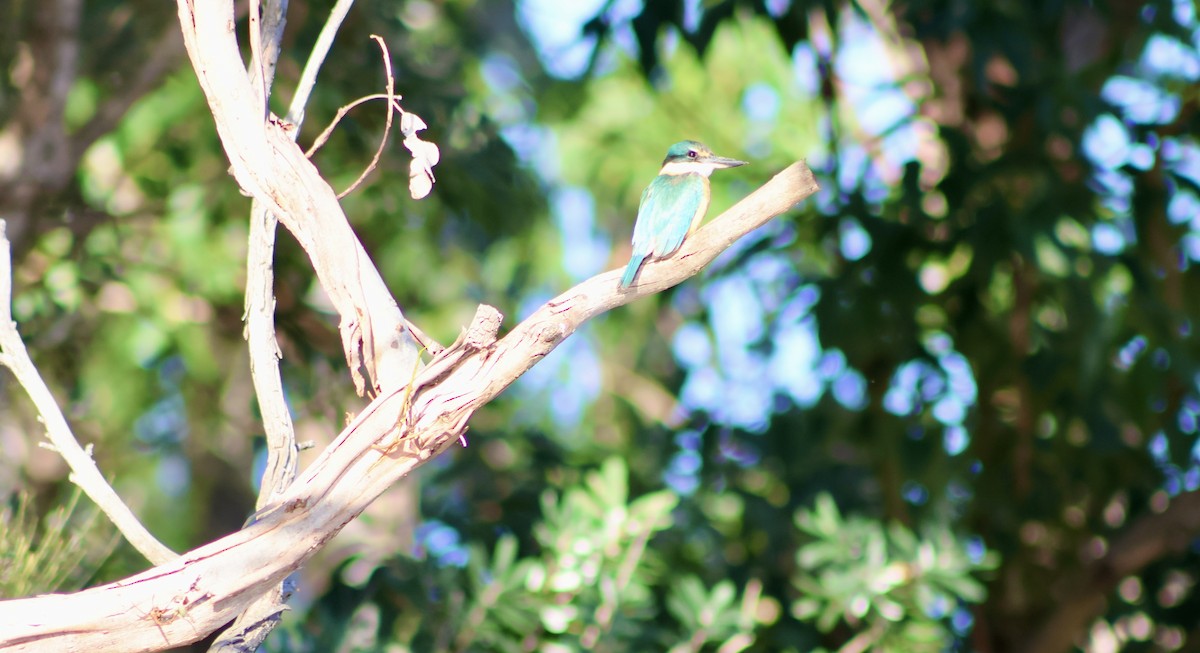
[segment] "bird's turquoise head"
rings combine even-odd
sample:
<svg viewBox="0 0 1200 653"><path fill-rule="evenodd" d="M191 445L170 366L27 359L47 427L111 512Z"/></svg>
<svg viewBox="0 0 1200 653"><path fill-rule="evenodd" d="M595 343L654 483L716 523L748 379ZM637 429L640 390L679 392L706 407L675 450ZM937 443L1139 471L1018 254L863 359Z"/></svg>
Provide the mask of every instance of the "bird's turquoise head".
<svg viewBox="0 0 1200 653"><path fill-rule="evenodd" d="M718 156L702 143L688 140L675 143L669 148L663 163L663 174L679 174L698 173L707 176L715 169L735 167L748 164L747 162L725 157Z"/></svg>

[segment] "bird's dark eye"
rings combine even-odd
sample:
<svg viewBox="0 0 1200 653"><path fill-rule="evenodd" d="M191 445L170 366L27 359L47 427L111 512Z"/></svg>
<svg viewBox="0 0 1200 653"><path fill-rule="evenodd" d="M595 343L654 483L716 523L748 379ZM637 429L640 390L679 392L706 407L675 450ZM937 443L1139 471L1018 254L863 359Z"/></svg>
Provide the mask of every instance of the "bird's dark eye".
<svg viewBox="0 0 1200 653"><path fill-rule="evenodd" d="M697 152L693 150L689 150L687 153L688 157L693 159L697 157Z"/></svg>

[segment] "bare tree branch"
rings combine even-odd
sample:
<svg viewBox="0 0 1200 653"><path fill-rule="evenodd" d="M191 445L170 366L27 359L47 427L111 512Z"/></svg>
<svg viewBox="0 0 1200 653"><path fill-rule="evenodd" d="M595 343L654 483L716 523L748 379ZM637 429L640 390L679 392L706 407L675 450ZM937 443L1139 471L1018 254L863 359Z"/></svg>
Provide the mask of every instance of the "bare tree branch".
<svg viewBox="0 0 1200 653"><path fill-rule="evenodd" d="M333 132L342 119L353 109L367 102L374 100L388 100L392 107L390 111L402 111L397 101L400 97L383 93L377 93L358 98L340 107L331 121L314 140L312 144L305 152L305 156L310 158L327 143Z"/></svg>
<svg viewBox="0 0 1200 653"><path fill-rule="evenodd" d="M53 395L39 374L28 353L13 321L11 311L12 285L10 245L5 235L6 223L0 219L0 363L9 368L30 397L40 414L53 449L61 455L72 471L71 480L83 490L112 521L129 542L153 564L162 564L176 559L177 555L156 539L138 520L103 477L88 452L79 445Z"/></svg>
<svg viewBox="0 0 1200 653"><path fill-rule="evenodd" d="M273 257L277 220L256 200L251 211L247 272L244 334L248 342L251 374L262 419L268 455L255 508L262 508L274 494L281 492L291 484L297 472L299 452L279 370L280 352L274 326Z"/></svg>
<svg viewBox="0 0 1200 653"><path fill-rule="evenodd" d="M185 42L236 178L244 189L261 202L290 230L310 257L319 280L342 319L339 326L345 356L359 394L401 387L418 358L418 347L405 325L402 313L348 223L334 193L295 144L284 127L275 121L265 123L258 118L252 86L242 64L234 32L233 4L179 1L178 6Z"/></svg>
<svg viewBox="0 0 1200 653"><path fill-rule="evenodd" d="M261 482L256 508L262 508L273 494L281 492L293 482L298 466L298 451L291 417L287 405L278 363L282 357L274 329L273 261L277 219L256 199L251 209L247 262L247 282L244 319L246 323L244 335L248 342L251 372L268 446L268 459ZM261 31L261 36L252 40L257 44L249 68L253 88L263 87L261 101L265 110L281 47L283 30L286 23L287 0L264 0L260 3L252 3L251 31ZM261 23L254 15L258 9L263 13Z"/></svg>
<svg viewBox="0 0 1200 653"><path fill-rule="evenodd" d="M260 4L261 15L261 52L262 62L252 61L250 66L252 85L256 83L255 76L261 74L264 78L263 83L268 95L264 100L264 106L269 106L267 103L272 86L282 46L283 31L286 25L286 15L288 7L288 0L262 0Z"/></svg>
<svg viewBox="0 0 1200 653"><path fill-rule="evenodd" d="M0 602L0 647L20 651L88 650L125 652L159 650L199 640L231 619L301 565L391 485L458 441L472 412L493 399L576 330L587 319L638 298L674 286L697 273L736 240L818 190L810 169L797 162L688 239L673 258L647 263L633 288L618 290L619 269L590 278L548 302L501 339L495 339L501 318L494 308L482 307L471 327L406 386L383 393L370 403L315 461L245 529L183 555L180 559L118 582L69 595L50 595Z"/></svg>
<svg viewBox="0 0 1200 653"><path fill-rule="evenodd" d="M248 344L252 380L263 423L264 433L267 443L267 461L261 478L256 507L260 509L291 485L298 471L299 455L293 424L286 400L279 367L281 356L274 327L273 258L277 220L256 200L251 207L245 314L245 334ZM285 581L265 594L244 611L209 650L215 651L254 651L276 625L292 592Z"/></svg>
<svg viewBox="0 0 1200 653"><path fill-rule="evenodd" d="M282 357L276 337L274 318L275 303L273 265L278 219L257 199L252 202L247 260L247 277L245 307L245 335L248 345L252 382L262 418L267 448L267 461L261 478L256 508L261 509L275 496L290 486L298 472L299 450L278 364ZM210 650L224 652L254 652L278 623L293 590L293 581L286 579L249 605L214 643ZM252 33L259 32L249 69L252 88L261 90L260 102L265 115L269 110L269 98L281 46L286 17L287 0L264 0L260 3L251 2L252 19L256 19L261 9L262 21L251 20Z"/></svg>

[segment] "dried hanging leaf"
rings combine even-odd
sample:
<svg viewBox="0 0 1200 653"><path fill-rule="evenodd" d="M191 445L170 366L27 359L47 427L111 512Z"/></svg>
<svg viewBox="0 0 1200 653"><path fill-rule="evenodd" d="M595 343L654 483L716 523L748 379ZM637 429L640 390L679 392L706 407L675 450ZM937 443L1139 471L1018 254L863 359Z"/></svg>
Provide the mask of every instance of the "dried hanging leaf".
<svg viewBox="0 0 1200 653"><path fill-rule="evenodd" d="M403 112L401 120L400 130L405 136L404 145L413 154L413 159L410 163L410 179L409 183L410 195L415 199L421 199L427 196L431 192L435 179L432 169L440 160L440 151L437 145L431 142L424 141L417 136L417 132L428 127L419 116L410 112Z"/></svg>

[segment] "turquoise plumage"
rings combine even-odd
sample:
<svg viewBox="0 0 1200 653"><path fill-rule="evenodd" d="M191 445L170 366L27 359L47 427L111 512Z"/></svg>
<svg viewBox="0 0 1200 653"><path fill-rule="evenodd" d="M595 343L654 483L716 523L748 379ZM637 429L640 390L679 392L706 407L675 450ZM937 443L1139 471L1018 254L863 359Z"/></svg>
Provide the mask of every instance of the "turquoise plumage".
<svg viewBox="0 0 1200 653"><path fill-rule="evenodd" d="M711 196L709 176L714 169L745 165L746 162L717 156L704 145L695 141L685 141L671 145L659 174L643 191L632 239L632 255L620 283L621 289L630 286L646 259L665 258L677 251L687 236L698 226L707 210Z"/></svg>

